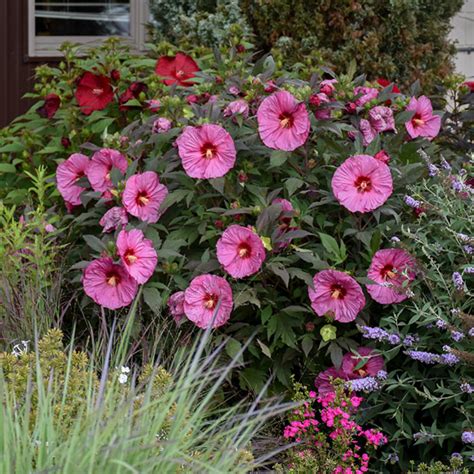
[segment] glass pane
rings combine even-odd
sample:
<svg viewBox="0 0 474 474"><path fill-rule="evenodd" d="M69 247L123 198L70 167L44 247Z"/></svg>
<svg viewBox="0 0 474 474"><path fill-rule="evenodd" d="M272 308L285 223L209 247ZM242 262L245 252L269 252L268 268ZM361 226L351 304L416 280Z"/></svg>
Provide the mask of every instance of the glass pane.
<svg viewBox="0 0 474 474"><path fill-rule="evenodd" d="M130 36L130 1L114 0L91 1L83 0L68 1L64 0L35 0L35 23L37 36Z"/></svg>

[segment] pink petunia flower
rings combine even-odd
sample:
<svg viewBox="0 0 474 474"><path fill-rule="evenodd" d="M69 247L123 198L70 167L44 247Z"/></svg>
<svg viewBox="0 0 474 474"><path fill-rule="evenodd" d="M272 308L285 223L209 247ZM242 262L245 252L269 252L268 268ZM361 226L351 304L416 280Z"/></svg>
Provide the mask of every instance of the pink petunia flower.
<svg viewBox="0 0 474 474"><path fill-rule="evenodd" d="M193 178L208 179L222 177L234 166L236 158L236 149L232 138L228 132L221 126L213 124L203 124L205 125L194 127L189 126L185 128L183 132L176 141L178 148L178 153L182 161L183 166L187 175Z"/></svg>
<svg viewBox="0 0 474 474"><path fill-rule="evenodd" d="M125 268L132 277L140 284L146 283L153 274L157 264L157 254L154 248L151 240L145 238L142 230L136 229L129 230L131 231L122 230L117 237L117 252Z"/></svg>
<svg viewBox="0 0 474 474"><path fill-rule="evenodd" d="M136 174L132 176L127 180L122 197L123 204L127 212L143 221L151 223L156 223L160 217L160 207L164 201L168 193L166 186L160 183L158 176L154 171L147 171L140 174Z"/></svg>
<svg viewBox="0 0 474 474"><path fill-rule="evenodd" d="M441 124L441 116L433 115L433 111L431 101L426 96L422 96L417 99L412 97L406 109L408 111L415 111L415 115L407 122L405 124L407 131L411 138L424 137L431 140L437 136L440 130Z"/></svg>
<svg viewBox="0 0 474 474"><path fill-rule="evenodd" d="M382 356L376 354L373 349L366 347L360 347L356 350L357 354L351 352L347 353L343 356L341 367L342 372L346 377L348 379L355 379L370 376L375 377L378 373L378 372L384 368L384 360Z"/></svg>
<svg viewBox="0 0 474 474"><path fill-rule="evenodd" d="M327 394L335 391L334 387L333 382L338 379L347 380L347 376L342 370L332 367L319 373L315 380L314 385L318 390L319 396L323 396Z"/></svg>
<svg viewBox="0 0 474 474"><path fill-rule="evenodd" d="M114 186L110 178L110 173L113 168L119 169L122 173L126 172L128 164L127 160L119 151L104 148L94 153L92 157L91 162L87 170L87 176L94 191L103 192L109 191Z"/></svg>
<svg viewBox="0 0 474 474"><path fill-rule="evenodd" d="M127 225L128 221L128 216L126 210L123 208L118 206L114 206L106 212L102 218L100 219L99 223L103 228L102 232L106 233L116 229L120 226L123 228Z"/></svg>
<svg viewBox="0 0 474 474"><path fill-rule="evenodd" d="M179 291L172 294L169 298L167 304L171 314L173 318L177 324L181 323L181 322L185 316L184 309L184 301L185 291Z"/></svg>
<svg viewBox="0 0 474 474"><path fill-rule="evenodd" d="M81 204L80 196L85 189L75 183L82 177L86 175L90 162L88 157L79 153L74 153L66 160L58 165L56 172L56 177L58 190L62 197L70 207L76 206Z"/></svg>
<svg viewBox="0 0 474 474"><path fill-rule="evenodd" d="M223 115L226 117L230 117L234 115L241 115L245 118L247 118L249 113L249 105L247 101L240 99L241 100L236 100L229 103L227 107L224 110Z"/></svg>
<svg viewBox="0 0 474 474"><path fill-rule="evenodd" d="M377 283L366 285L368 291L372 298L379 303L384 304L398 303L403 301L408 298L404 282L409 282L415 279L414 264L414 260L407 252L401 249L383 249L376 252L372 259L368 272L368 278Z"/></svg>
<svg viewBox="0 0 474 474"><path fill-rule="evenodd" d="M115 264L111 258L105 257L93 261L85 268L83 276L83 284L85 292L91 298L98 304L106 308L113 309L117 309L129 305L133 300L137 292L137 281L131 277L122 265Z"/></svg>
<svg viewBox="0 0 474 474"><path fill-rule="evenodd" d="M337 321L346 323L353 321L365 305L365 298L361 287L354 279L345 273L334 270L324 270L314 275L313 282L314 289L308 286L308 292L312 307L316 314L322 317L327 315L332 317Z"/></svg>
<svg viewBox="0 0 474 474"><path fill-rule="evenodd" d="M332 189L335 196L338 201L351 212L369 212L379 207L385 203L392 193L393 189L393 182L389 167L380 161L368 155L356 155L349 158L337 168L332 179Z"/></svg>
<svg viewBox="0 0 474 474"><path fill-rule="evenodd" d="M233 305L233 299L232 290L228 282L224 278L214 275L207 274L196 277L192 280L189 286L185 291L184 310L186 317L201 329L216 328L223 325L229 320Z"/></svg>
<svg viewBox="0 0 474 474"><path fill-rule="evenodd" d="M224 231L222 236L217 243L217 259L223 266L225 271L235 278L242 278L257 273L260 269L265 259L265 250L262 242L259 236L254 233L251 229L238 225L232 225Z"/></svg>
<svg viewBox="0 0 474 474"><path fill-rule="evenodd" d="M393 112L389 107L381 106L376 106L371 109L368 114L370 123L372 127L375 131L379 133L389 131L396 131L394 118Z"/></svg>
<svg viewBox="0 0 474 474"><path fill-rule="evenodd" d="M271 148L281 150L291 151L303 145L306 141L308 137L310 129L310 123L307 109L304 103L298 103L294 96L288 92L284 91L280 91L273 94L262 101L257 111L257 117L259 133L260 137L265 145Z"/></svg>
<svg viewBox="0 0 474 474"><path fill-rule="evenodd" d="M377 98L379 91L375 88L367 87L363 86L359 86L354 88L354 95L359 97L354 101L357 107L361 107L372 100Z"/></svg>

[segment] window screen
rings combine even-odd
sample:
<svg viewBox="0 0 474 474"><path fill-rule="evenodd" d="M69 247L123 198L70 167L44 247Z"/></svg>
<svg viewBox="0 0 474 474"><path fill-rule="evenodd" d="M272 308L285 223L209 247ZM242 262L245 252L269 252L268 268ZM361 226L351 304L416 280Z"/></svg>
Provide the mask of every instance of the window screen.
<svg viewBox="0 0 474 474"><path fill-rule="evenodd" d="M116 0L90 1L78 0L74 1L58 0L35 0L35 7L34 11L35 19L36 36L130 36L130 1Z"/></svg>

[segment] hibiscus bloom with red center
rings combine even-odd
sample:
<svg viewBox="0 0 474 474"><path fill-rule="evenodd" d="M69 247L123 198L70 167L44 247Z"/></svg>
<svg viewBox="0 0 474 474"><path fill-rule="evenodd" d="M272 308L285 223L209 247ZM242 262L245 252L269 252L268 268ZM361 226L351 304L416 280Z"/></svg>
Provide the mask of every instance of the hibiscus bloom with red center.
<svg viewBox="0 0 474 474"><path fill-rule="evenodd" d="M90 165L87 170L87 176L94 191L101 192L109 191L113 186L110 176L110 174L113 168L117 168L123 174L126 172L128 165L127 159L118 151L111 149L104 148L94 153L92 157Z"/></svg>
<svg viewBox="0 0 474 474"><path fill-rule="evenodd" d="M339 379L342 380L347 380L348 378L346 374L340 369L336 369L334 366L319 373L315 380L314 384L317 389L320 396L323 396L327 394L335 391L334 382Z"/></svg>
<svg viewBox="0 0 474 474"><path fill-rule="evenodd" d="M441 124L441 117L433 114L433 110L431 102L426 96L422 96L417 99L412 97L406 109L408 111L413 111L415 112L412 118L407 122L405 124L407 131L411 138L424 137L431 140L437 136L440 130Z"/></svg>
<svg viewBox="0 0 474 474"><path fill-rule="evenodd" d="M265 250L262 242L259 236L254 233L251 229L238 225L232 225L224 231L222 236L217 243L217 258L223 267L225 271L235 278L242 278L257 273L260 269L265 259Z"/></svg>
<svg viewBox="0 0 474 474"><path fill-rule="evenodd" d="M155 69L156 74L164 78L163 83L167 85L177 84L181 86L188 87L194 85L194 82L189 80L195 77L195 73L200 71L199 67L191 57L179 51L175 56L163 56L158 59Z"/></svg>
<svg viewBox="0 0 474 474"><path fill-rule="evenodd" d="M401 249L383 249L376 252L373 257L368 272L368 277L376 283L366 285L368 291L372 298L379 303L384 304L391 304L401 302L408 298L406 283L415 279L414 264L414 260L407 252Z"/></svg>
<svg viewBox="0 0 474 474"><path fill-rule="evenodd" d="M76 153L71 155L68 159L58 165L56 172L56 176L58 191L66 202L71 207L81 205L80 195L86 189L76 184L79 179L86 175L90 162L88 157L80 153Z"/></svg>
<svg viewBox="0 0 474 474"><path fill-rule="evenodd" d="M186 317L201 329L216 328L223 325L229 320L233 305L233 299L232 290L229 284L223 277L207 274L196 277L192 280L189 286L185 291L184 302L184 310Z"/></svg>
<svg viewBox="0 0 474 474"><path fill-rule="evenodd" d="M346 353L343 357L341 367L342 372L346 377L348 379L352 379L363 378L369 376L375 377L381 369L382 371L384 367L384 362L383 357L377 355L373 349L366 347L359 347L355 353Z"/></svg>
<svg viewBox="0 0 474 474"><path fill-rule="evenodd" d="M393 183L390 168L385 164L371 156L367 155L356 155L349 158L342 164L337 169L332 178L332 190L337 200L347 209L352 212L370 212L384 204L393 192Z"/></svg>
<svg viewBox="0 0 474 474"><path fill-rule="evenodd" d="M305 143L308 137L310 129L310 122L308 112L304 103L299 103L293 95L286 91L279 91L264 99L257 110L258 129L260 137L265 145L271 148L281 150L292 151L301 146Z"/></svg>
<svg viewBox="0 0 474 474"><path fill-rule="evenodd" d="M337 321L345 323L353 321L365 305L365 298L362 289L355 279L345 273L334 270L324 270L315 275L313 279L313 288L308 286L308 292L312 308L319 317L327 316L333 317Z"/></svg>
<svg viewBox="0 0 474 474"><path fill-rule="evenodd" d="M90 72L85 72L80 79L75 94L76 100L82 111L85 115L90 115L93 111L105 109L109 103L113 101L113 92L109 78L103 75L97 75Z"/></svg>
<svg viewBox="0 0 474 474"><path fill-rule="evenodd" d="M176 141L178 149L178 153L181 159L183 167L187 175L193 178L206 179L216 178L224 176L234 166L236 159L236 151L234 142L231 136L223 127L213 124L203 124L205 125L195 127L187 126Z"/></svg>
<svg viewBox="0 0 474 474"><path fill-rule="evenodd" d="M133 300L137 292L138 285L135 279L133 279L122 265L115 264L111 258L105 257L93 261L85 268L83 276L83 285L86 294L98 304L109 309L117 309L129 305Z"/></svg>
<svg viewBox="0 0 474 474"><path fill-rule="evenodd" d="M158 175L152 171L147 171L143 173L134 175L127 180L122 197L122 201L125 208L129 213L143 221L151 223L156 223L161 215L160 208L168 193L166 186L160 183Z"/></svg>
<svg viewBox="0 0 474 474"><path fill-rule="evenodd" d="M121 94L119 98L119 109L123 111L130 109L138 105L125 105L130 101L134 99L138 99L141 93L146 93L149 87L145 83L141 82L133 82L126 90L126 91Z"/></svg>
<svg viewBox="0 0 474 474"><path fill-rule="evenodd" d="M61 101L60 97L56 94L52 93L53 94L49 94L45 97L43 106L37 109L38 114L45 118L52 119L60 106Z"/></svg>
<svg viewBox="0 0 474 474"><path fill-rule="evenodd" d="M122 263L130 275L140 284L146 283L153 274L157 264L157 254L154 248L151 240L145 238L142 230L136 229L129 230L131 231L122 230L117 237L117 251Z"/></svg>

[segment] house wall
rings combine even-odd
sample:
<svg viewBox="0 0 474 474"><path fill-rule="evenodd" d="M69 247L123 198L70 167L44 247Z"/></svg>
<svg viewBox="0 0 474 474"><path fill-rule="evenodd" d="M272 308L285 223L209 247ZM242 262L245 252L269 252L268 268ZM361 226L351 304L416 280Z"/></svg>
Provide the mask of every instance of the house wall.
<svg viewBox="0 0 474 474"><path fill-rule="evenodd" d="M474 79L474 0L466 0L466 1L460 13L452 21L453 29L450 36L457 41L458 53L455 60L457 71L463 74L469 79Z"/></svg>

